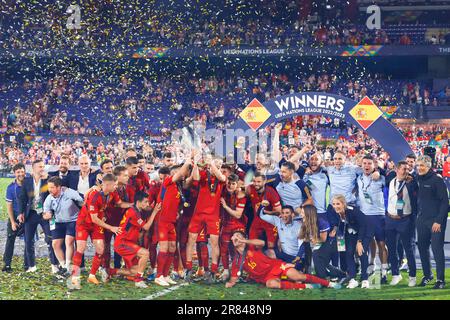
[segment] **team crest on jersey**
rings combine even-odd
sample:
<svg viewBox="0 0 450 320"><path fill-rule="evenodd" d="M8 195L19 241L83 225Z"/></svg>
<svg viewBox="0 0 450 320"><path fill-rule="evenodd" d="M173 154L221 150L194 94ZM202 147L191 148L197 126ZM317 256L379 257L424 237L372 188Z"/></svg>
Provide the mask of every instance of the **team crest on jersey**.
<svg viewBox="0 0 450 320"><path fill-rule="evenodd" d="M95 206L91 206L93 205L89 206L89 210L91 211L95 210Z"/></svg>
<svg viewBox="0 0 450 320"><path fill-rule="evenodd" d="M143 222L142 218L141 220L140 218L137 222L139 223L137 224L142 224Z"/></svg>

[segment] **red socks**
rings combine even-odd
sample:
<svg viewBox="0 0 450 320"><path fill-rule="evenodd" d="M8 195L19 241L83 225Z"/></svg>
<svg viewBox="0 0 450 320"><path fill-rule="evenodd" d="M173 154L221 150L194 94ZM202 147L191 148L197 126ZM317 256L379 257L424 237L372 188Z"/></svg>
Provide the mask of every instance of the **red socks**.
<svg viewBox="0 0 450 320"><path fill-rule="evenodd" d="M97 272L102 263L103 257L103 255L100 255L96 253L94 256L92 263L92 265L91 269L90 274L95 275L96 275Z"/></svg>
<svg viewBox="0 0 450 320"><path fill-rule="evenodd" d="M169 276L170 266L171 266L174 259L175 253L169 253L171 252L167 253L167 258L165 262L164 269L164 271L163 276L165 277Z"/></svg>
<svg viewBox="0 0 450 320"><path fill-rule="evenodd" d="M75 274L79 271L82 260L82 258L83 254L77 251L75 251L75 252L72 259L73 268L72 273L73 276L77 276L79 274Z"/></svg>
<svg viewBox="0 0 450 320"><path fill-rule="evenodd" d="M168 258L169 254L170 253L159 251L158 255L157 256L157 278L161 276L162 274L164 277L165 268L165 264Z"/></svg>
<svg viewBox="0 0 450 320"><path fill-rule="evenodd" d="M218 264L216 263L212 263L211 266L211 271L214 275L215 274L218 272Z"/></svg>
<svg viewBox="0 0 450 320"><path fill-rule="evenodd" d="M205 272L209 270L209 256L207 244L208 243L200 242L198 243L197 244L197 254L199 262L199 266L204 268Z"/></svg>
<svg viewBox="0 0 450 320"><path fill-rule="evenodd" d="M188 270L192 270L192 261L186 261L186 269Z"/></svg>
<svg viewBox="0 0 450 320"><path fill-rule="evenodd" d="M329 281L318 277L313 275L307 274L305 274L306 279L305 282L310 283L319 284L325 287L328 287L329 283Z"/></svg>
<svg viewBox="0 0 450 320"><path fill-rule="evenodd" d="M137 282L143 281L143 273L137 273L135 276L135 278L133 279L136 283Z"/></svg>
<svg viewBox="0 0 450 320"><path fill-rule="evenodd" d="M118 269L116 268L110 268L108 269L108 273L110 276L114 276L117 275L118 271Z"/></svg>
<svg viewBox="0 0 450 320"><path fill-rule="evenodd" d="M287 281L281 281L281 286L279 287L283 290L303 289L307 288L306 287L306 285L302 283L299 283Z"/></svg>

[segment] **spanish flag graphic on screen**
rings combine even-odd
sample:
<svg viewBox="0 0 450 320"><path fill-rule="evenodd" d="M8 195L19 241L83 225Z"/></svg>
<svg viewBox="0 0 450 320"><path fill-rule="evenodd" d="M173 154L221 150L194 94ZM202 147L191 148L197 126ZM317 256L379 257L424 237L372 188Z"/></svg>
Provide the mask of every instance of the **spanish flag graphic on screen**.
<svg viewBox="0 0 450 320"><path fill-rule="evenodd" d="M364 97L356 106L351 109L349 113L361 126L365 130L367 130L383 113L368 97Z"/></svg>
<svg viewBox="0 0 450 320"><path fill-rule="evenodd" d="M256 131L266 120L270 118L271 114L255 97L246 107L240 114L240 116L249 126L251 128Z"/></svg>

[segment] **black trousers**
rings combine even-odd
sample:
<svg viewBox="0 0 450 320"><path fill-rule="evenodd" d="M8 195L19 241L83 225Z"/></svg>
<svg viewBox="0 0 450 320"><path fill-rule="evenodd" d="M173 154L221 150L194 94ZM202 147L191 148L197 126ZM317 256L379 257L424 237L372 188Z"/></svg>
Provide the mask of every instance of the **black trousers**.
<svg viewBox="0 0 450 320"><path fill-rule="evenodd" d="M292 263L292 261L297 257L288 254L278 249L278 247L275 247L275 252L277 259L279 259L287 263ZM305 264L304 262L302 263L296 263L295 265L295 269L305 273Z"/></svg>
<svg viewBox="0 0 450 320"><path fill-rule="evenodd" d="M432 222L428 221L425 221L419 216L416 223L417 227L417 243L422 265L424 277L432 277L429 248L431 243L431 247L436 265L437 280L445 281L445 266L444 243L446 225L446 221L441 226L441 231L437 233L432 232Z"/></svg>
<svg viewBox="0 0 450 320"><path fill-rule="evenodd" d="M405 251L408 262L408 266L409 276L414 277L416 276L416 271L414 238L415 223L413 215L406 217L401 220L396 220L389 217L386 217L386 242L388 250L388 259L391 265L392 275L399 275L399 263L398 250L397 246L399 242L402 244L402 252Z"/></svg>
<svg viewBox="0 0 450 320"><path fill-rule="evenodd" d="M6 266L11 266L12 259L14 252L15 242L17 237L20 236L19 230L14 231L12 230L12 226L10 221L8 218L7 227L7 236L3 258L4 264ZM24 252L24 267L26 270L29 266L27 262L26 249Z"/></svg>
<svg viewBox="0 0 450 320"><path fill-rule="evenodd" d="M27 261L30 267L35 267L35 249L34 236L36 232L38 224L39 226L40 224L45 234L45 241L47 245L49 253L51 264L56 265L60 265L55 255L52 245L52 239L50 231L49 221L43 219L42 215L37 214L35 210L31 210L25 222L25 245L27 257Z"/></svg>
<svg viewBox="0 0 450 320"><path fill-rule="evenodd" d="M328 240L322 244L320 248L316 250L313 250L312 255L315 271L317 276L321 278L327 278L328 276L332 278L339 277L337 278L342 278L346 277L346 273L339 269L335 267L330 263L332 254L334 253L336 248L335 244L330 243L330 240Z"/></svg>

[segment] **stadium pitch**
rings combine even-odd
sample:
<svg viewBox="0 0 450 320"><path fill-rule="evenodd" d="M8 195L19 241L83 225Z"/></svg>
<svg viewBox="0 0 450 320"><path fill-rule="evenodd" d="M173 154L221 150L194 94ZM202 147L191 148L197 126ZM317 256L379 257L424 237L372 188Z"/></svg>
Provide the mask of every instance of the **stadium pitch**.
<svg viewBox="0 0 450 320"><path fill-rule="evenodd" d="M400 284L394 287L387 285L382 285L380 289L345 289L337 290L333 289L291 290L270 290L261 285L254 283L240 283L233 288L227 290L223 284L208 285L200 283L185 284L181 281L170 290L152 284L146 289L136 289L133 282L119 279L114 279L107 283L96 286L86 282L87 274L83 275L82 289L78 291L68 291L64 280L58 280L50 275L50 265L47 258L41 258L37 260L38 273L30 274L16 271L10 274L0 272L0 281L2 285L0 296L0 300L22 300L26 299L37 300L136 300L144 299L151 300L446 300L450 299L450 288L439 290L433 290L430 285L424 288L418 287L408 288L405 280ZM14 257L13 266L21 266L22 258ZM419 280L422 275L420 269L417 275ZM403 279L407 278L407 274L403 272ZM450 275L446 276L446 281L450 281ZM392 278L388 275L388 281Z"/></svg>

